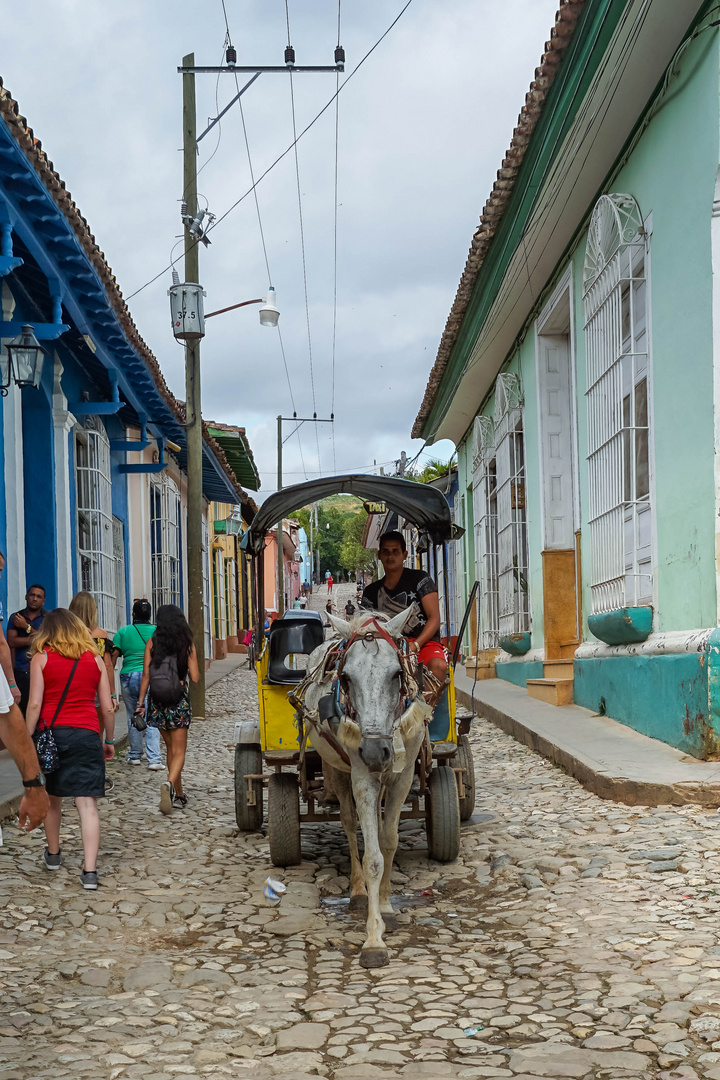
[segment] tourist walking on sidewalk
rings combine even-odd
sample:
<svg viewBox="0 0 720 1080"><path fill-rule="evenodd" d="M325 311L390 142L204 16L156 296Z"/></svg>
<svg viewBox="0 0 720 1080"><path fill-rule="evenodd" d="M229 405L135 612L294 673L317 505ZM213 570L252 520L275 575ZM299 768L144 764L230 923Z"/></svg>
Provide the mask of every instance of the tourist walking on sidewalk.
<svg viewBox="0 0 720 1080"><path fill-rule="evenodd" d="M157 772L163 769L160 745L160 734L156 727L146 727L145 732L137 730L133 721L139 698L145 648L155 631L155 626L151 621L151 603L145 598L134 601L132 612L132 623L119 628L113 639L113 664L122 656L122 669L119 676L121 694L126 708L129 740L128 765L140 766L143 753L143 741L149 769Z"/></svg>
<svg viewBox="0 0 720 1080"><path fill-rule="evenodd" d="M182 782L182 771L185 761L188 731L191 719L191 710L188 687L188 676L194 683L200 679L196 651L191 630L180 608L174 605L162 605L157 609L155 633L145 647L143 671L136 714L141 723L146 713L145 700L147 695L147 724L159 730L165 743L167 755L168 780L161 784L160 811L168 815L174 808L185 808L187 801Z"/></svg>
<svg viewBox="0 0 720 1080"><path fill-rule="evenodd" d="M78 617L89 630L107 672L114 712L118 711L118 705L115 687L115 676L112 655L113 641L108 632L99 627L97 604L92 594L86 591L79 591L70 601L69 610Z"/></svg>
<svg viewBox="0 0 720 1080"><path fill-rule="evenodd" d="M58 767L46 774L47 791L50 798L50 807L45 820L46 847L43 858L48 870L58 870L61 864L60 831L63 798L74 798L80 821L84 860L81 882L85 889L96 890L98 885L97 860L100 832L97 800L105 794L105 762L113 759L115 717L105 665L87 627L72 613L64 609L57 609L47 614L33 642L30 669L30 690L26 721L29 733L51 727L58 754ZM100 723L95 705L96 695L99 699L104 727L104 741L100 735Z"/></svg>

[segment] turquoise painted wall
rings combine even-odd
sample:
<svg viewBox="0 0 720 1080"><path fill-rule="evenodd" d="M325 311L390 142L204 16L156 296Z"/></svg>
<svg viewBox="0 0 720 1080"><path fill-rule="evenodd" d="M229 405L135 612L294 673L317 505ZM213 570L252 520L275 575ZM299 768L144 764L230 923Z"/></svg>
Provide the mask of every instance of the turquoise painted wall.
<svg viewBox="0 0 720 1080"><path fill-rule="evenodd" d="M511 662L497 663L495 667L496 677L522 687L526 686L527 679L543 678L543 666L542 661L529 661L527 662Z"/></svg>
<svg viewBox="0 0 720 1080"><path fill-rule="evenodd" d="M716 741L709 719L707 653L654 656L617 656L575 660L573 695L575 703L604 714L642 733L662 741L698 758L705 757L707 750L713 751Z"/></svg>
<svg viewBox="0 0 720 1080"><path fill-rule="evenodd" d="M711 223L713 197L719 157L718 114L718 38L715 31L702 36L686 51L665 105L652 120L626 164L613 180L609 190L633 194L645 219L652 213L652 234L650 242L650 290L654 472L656 630L682 630L716 625L713 457L713 401ZM582 521L584 637L588 638L587 615L591 610L589 557L586 406L584 396L586 372L583 332L582 276L586 237L582 236L572 257L575 302L581 514Z"/></svg>

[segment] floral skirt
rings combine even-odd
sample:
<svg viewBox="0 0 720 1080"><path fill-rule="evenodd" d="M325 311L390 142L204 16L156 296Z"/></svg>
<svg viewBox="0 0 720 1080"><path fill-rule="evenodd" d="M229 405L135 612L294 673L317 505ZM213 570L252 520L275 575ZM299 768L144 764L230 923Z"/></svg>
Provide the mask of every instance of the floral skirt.
<svg viewBox="0 0 720 1080"><path fill-rule="evenodd" d="M147 718L147 724L160 730L169 731L185 728L189 728L192 715L188 688L184 688L182 699L175 705L167 705L154 701L152 695L148 697L149 708Z"/></svg>

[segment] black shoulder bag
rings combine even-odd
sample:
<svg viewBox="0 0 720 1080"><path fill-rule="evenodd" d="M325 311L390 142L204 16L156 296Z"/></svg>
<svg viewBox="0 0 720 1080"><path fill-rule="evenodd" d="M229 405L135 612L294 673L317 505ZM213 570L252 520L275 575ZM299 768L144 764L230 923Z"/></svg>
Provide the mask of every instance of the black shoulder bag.
<svg viewBox="0 0 720 1080"><path fill-rule="evenodd" d="M34 732L33 739L40 767L44 774L51 773L59 767L59 757L57 745L53 734L52 729L60 713L79 663L79 657L74 663L50 724L45 726L39 731Z"/></svg>

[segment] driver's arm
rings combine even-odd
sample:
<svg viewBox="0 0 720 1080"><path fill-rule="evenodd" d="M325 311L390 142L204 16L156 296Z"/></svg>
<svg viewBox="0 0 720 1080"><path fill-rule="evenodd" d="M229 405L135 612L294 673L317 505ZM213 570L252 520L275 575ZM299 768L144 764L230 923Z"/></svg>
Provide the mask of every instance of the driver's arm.
<svg viewBox="0 0 720 1080"><path fill-rule="evenodd" d="M434 637L440 627L439 596L437 592L429 592L421 598L421 602L427 621L425 626L421 632L415 640L416 647L418 651L429 641Z"/></svg>

